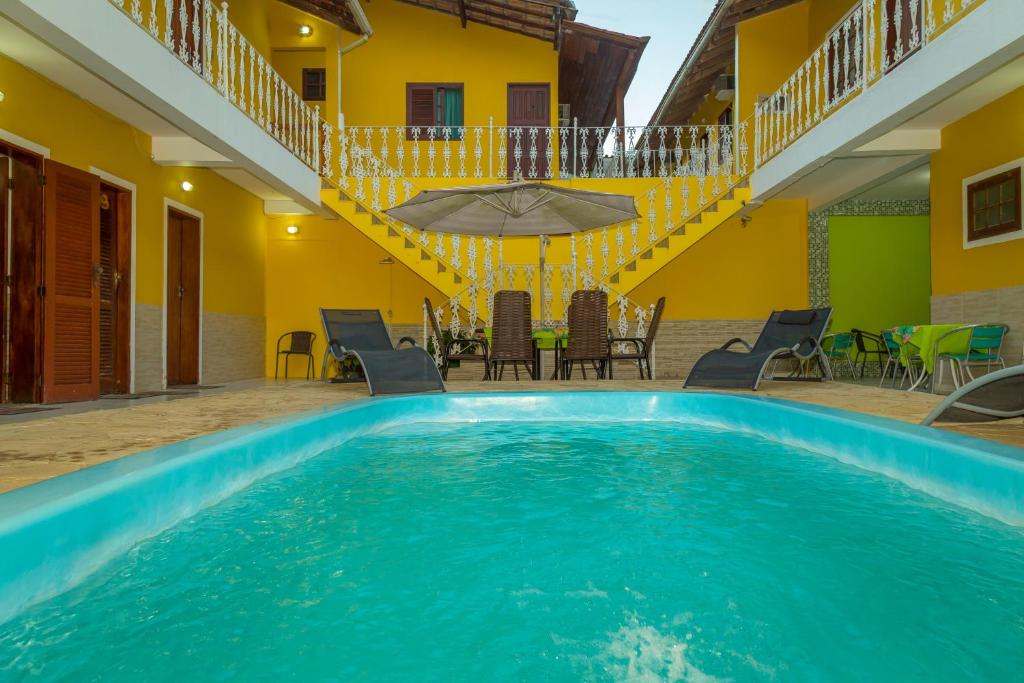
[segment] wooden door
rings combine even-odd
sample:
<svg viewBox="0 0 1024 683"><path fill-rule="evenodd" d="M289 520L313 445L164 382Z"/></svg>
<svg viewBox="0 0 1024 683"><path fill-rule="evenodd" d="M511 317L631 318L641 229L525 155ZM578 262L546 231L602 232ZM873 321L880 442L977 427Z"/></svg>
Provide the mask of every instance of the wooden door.
<svg viewBox="0 0 1024 683"><path fill-rule="evenodd" d="M508 137L507 148L508 178L514 179L517 169L525 180L550 177L550 169L546 157L548 146L548 129L551 125L550 108L550 84L508 84L508 108L507 117ZM517 166L515 154L517 143L522 154ZM536 152L535 162L531 157L534 148ZM535 131L535 135L531 134L531 128Z"/></svg>
<svg viewBox="0 0 1024 683"><path fill-rule="evenodd" d="M8 376L10 369L8 337L9 339L8 301L10 294L10 284L7 276L8 270L7 247L9 238L8 223L11 168L12 160L8 155L0 153L0 402L10 401Z"/></svg>
<svg viewBox="0 0 1024 683"><path fill-rule="evenodd" d="M50 402L94 399L99 397L99 274L99 177L53 161L46 161L44 245L44 268L43 401Z"/></svg>
<svg viewBox="0 0 1024 683"><path fill-rule="evenodd" d="M917 51L922 46L923 30L923 11L917 11L916 22L912 21L912 17L909 0L885 0L887 21L885 44L885 53L886 57L884 69L887 72L900 64L911 54ZM895 28L897 15L899 13L899 29Z"/></svg>
<svg viewBox="0 0 1024 683"><path fill-rule="evenodd" d="M102 185L100 199L100 261L102 270L100 276L100 381L102 394L118 394L127 393L130 382L130 260L131 218L131 193L109 185Z"/></svg>
<svg viewBox="0 0 1024 683"><path fill-rule="evenodd" d="M173 50L179 58L201 74L204 57L203 52L203 30L202 6L199 0L173 0L172 35Z"/></svg>
<svg viewBox="0 0 1024 683"><path fill-rule="evenodd" d="M198 219L172 209L168 212L167 259L167 386L199 383L200 227Z"/></svg>
<svg viewBox="0 0 1024 683"><path fill-rule="evenodd" d="M9 150L11 173L7 198L9 208L7 269L4 279L7 283L7 366L8 400L15 402L37 402L42 400L40 379L42 375L43 303L41 297L43 290L43 187L41 181L43 174L43 161L41 157L19 150Z"/></svg>

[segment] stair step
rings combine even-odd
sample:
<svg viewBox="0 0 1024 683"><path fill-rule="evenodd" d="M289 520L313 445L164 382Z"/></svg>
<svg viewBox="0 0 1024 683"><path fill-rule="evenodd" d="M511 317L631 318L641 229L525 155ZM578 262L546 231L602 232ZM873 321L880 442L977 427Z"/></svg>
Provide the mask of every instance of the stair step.
<svg viewBox="0 0 1024 683"><path fill-rule="evenodd" d="M618 284L620 279L618 273L614 273L610 278L610 282L613 284Z"/></svg>
<svg viewBox="0 0 1024 683"><path fill-rule="evenodd" d="M329 190L333 187L330 182L325 179L321 179L321 190Z"/></svg>
<svg viewBox="0 0 1024 683"><path fill-rule="evenodd" d="M699 214L690 219L687 223L694 224L701 224L702 222L702 216L703 215Z"/></svg>
<svg viewBox="0 0 1024 683"><path fill-rule="evenodd" d="M409 239L405 239L404 242L404 248L408 249L413 248L415 248L415 244L411 241Z"/></svg>
<svg viewBox="0 0 1024 683"><path fill-rule="evenodd" d="M455 284L461 284L462 280L461 276L457 273L453 273L454 279Z"/></svg>
<svg viewBox="0 0 1024 683"><path fill-rule="evenodd" d="M389 237L399 237L399 233L390 226L388 226L387 231L388 238Z"/></svg>
<svg viewBox="0 0 1024 683"><path fill-rule="evenodd" d="M429 254L425 251L421 250L421 260L427 261L431 260L431 258Z"/></svg>
<svg viewBox="0 0 1024 683"><path fill-rule="evenodd" d="M339 190L338 192L340 200L345 201L353 201L350 195L349 195L343 190Z"/></svg>
<svg viewBox="0 0 1024 683"><path fill-rule="evenodd" d="M372 215L371 218L371 224L374 225L385 225L384 221L380 220L376 215Z"/></svg>
<svg viewBox="0 0 1024 683"><path fill-rule="evenodd" d="M632 261L626 265L625 270L629 272L634 272L637 270L637 266L636 261Z"/></svg>
<svg viewBox="0 0 1024 683"><path fill-rule="evenodd" d="M686 228L685 224L681 226L675 230L672 234L675 236L685 236L686 232Z"/></svg>
<svg viewBox="0 0 1024 683"><path fill-rule="evenodd" d="M361 214L369 213L369 211L360 204L356 202L355 207L355 212Z"/></svg>
<svg viewBox="0 0 1024 683"><path fill-rule="evenodd" d="M735 187L740 188L749 188L750 184L749 183L749 176L748 176L738 183Z"/></svg>
<svg viewBox="0 0 1024 683"><path fill-rule="evenodd" d="M444 264L439 261L437 263L437 272L439 273L443 273L447 271L447 269Z"/></svg>
<svg viewBox="0 0 1024 683"><path fill-rule="evenodd" d="M642 254L641 253L640 258L649 260L649 259L653 258L653 252L652 250L648 250Z"/></svg>
<svg viewBox="0 0 1024 683"><path fill-rule="evenodd" d="M667 249L669 246L669 241L667 238L657 243L656 247L657 246L658 248Z"/></svg>

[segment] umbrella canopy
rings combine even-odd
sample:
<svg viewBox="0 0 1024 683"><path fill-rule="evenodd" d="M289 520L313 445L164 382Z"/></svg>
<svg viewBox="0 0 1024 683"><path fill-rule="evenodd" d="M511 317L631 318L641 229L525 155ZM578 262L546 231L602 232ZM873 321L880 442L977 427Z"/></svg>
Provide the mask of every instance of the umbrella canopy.
<svg viewBox="0 0 1024 683"><path fill-rule="evenodd" d="M418 229L465 235L530 236L567 234L589 230L639 218L633 196L571 189L538 182L520 182L445 189L425 190L406 202L386 211L390 217Z"/></svg>

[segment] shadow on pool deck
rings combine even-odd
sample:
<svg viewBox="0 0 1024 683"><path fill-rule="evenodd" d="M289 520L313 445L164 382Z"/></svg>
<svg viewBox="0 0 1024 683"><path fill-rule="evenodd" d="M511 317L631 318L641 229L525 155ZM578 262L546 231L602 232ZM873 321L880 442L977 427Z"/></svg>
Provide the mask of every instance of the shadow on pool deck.
<svg viewBox="0 0 1024 683"><path fill-rule="evenodd" d="M106 399L85 403L60 405L55 410L0 417L0 492L5 491L139 451L268 418L366 397L364 384L332 385L300 381L279 382L255 380L195 393L135 399ZM919 422L943 397L844 383L803 383L767 382L757 394L877 415L910 422ZM560 391L573 390L680 391L680 380L639 381L634 380L553 382L507 381L496 383L456 381L448 385L452 392L481 391ZM943 427L1024 448L1024 419L994 424Z"/></svg>

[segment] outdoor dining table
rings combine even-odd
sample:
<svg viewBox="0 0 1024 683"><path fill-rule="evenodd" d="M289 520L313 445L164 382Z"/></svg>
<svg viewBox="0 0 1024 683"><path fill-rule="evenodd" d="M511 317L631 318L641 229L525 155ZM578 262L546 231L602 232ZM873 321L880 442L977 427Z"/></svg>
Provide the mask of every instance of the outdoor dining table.
<svg viewBox="0 0 1024 683"><path fill-rule="evenodd" d="M560 366L560 354L568 338L568 330L564 328L541 327L533 329L532 336L534 343L534 366L533 379L539 379L543 376L541 368L542 358L542 351L554 351L554 358L555 370L549 379L557 379ZM492 341L492 330L489 326L482 330L489 345Z"/></svg>
<svg viewBox="0 0 1024 683"><path fill-rule="evenodd" d="M892 328L893 338L900 347L900 361L903 366L908 366L912 358L919 358L922 365L922 372L907 391L913 391L926 379L934 374L937 355L947 353L967 353L970 336L966 332L962 335L953 335L942 340L936 350L936 343L939 338L951 331L964 326L963 324L929 324L927 325L903 325Z"/></svg>

